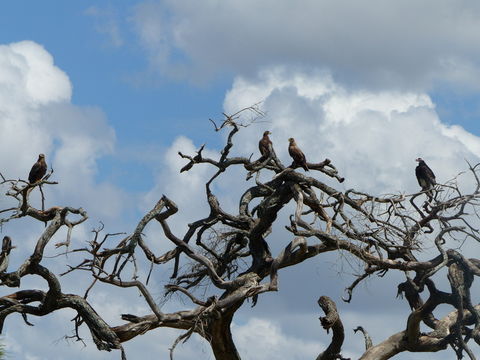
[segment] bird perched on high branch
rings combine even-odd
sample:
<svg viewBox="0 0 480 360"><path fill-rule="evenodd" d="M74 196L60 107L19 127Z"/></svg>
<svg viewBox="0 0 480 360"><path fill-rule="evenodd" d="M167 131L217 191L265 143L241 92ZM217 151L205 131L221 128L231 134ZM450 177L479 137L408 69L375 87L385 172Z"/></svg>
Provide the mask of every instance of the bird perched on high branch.
<svg viewBox="0 0 480 360"><path fill-rule="evenodd" d="M432 188L436 185L436 181L435 176L433 172L430 168L425 162L422 158L418 158L415 160L419 163L417 166L415 170L416 177L419 184L422 189L422 191L426 191L431 189Z"/></svg>
<svg viewBox="0 0 480 360"><path fill-rule="evenodd" d="M259 150L262 156L261 159L265 159L269 157L270 155L270 149L272 145L272 141L270 139L268 135L272 134L271 133L270 131L265 131L262 138L259 142Z"/></svg>
<svg viewBox="0 0 480 360"><path fill-rule="evenodd" d="M9 236L5 236L3 239L2 243L2 247L0 255L0 273L2 273L6 271L8 266L9 260L9 256L11 249L13 249L11 238Z"/></svg>
<svg viewBox="0 0 480 360"><path fill-rule="evenodd" d="M47 165L45 159L45 155L40 153L37 161L32 167L29 174L28 179L30 184L33 184L41 180L45 175L47 171Z"/></svg>
<svg viewBox="0 0 480 360"><path fill-rule="evenodd" d="M309 171L306 161L306 158L304 154L297 145L294 139L295 138L289 138L289 146L288 150L290 155L293 159L294 160L294 164L300 165L305 171Z"/></svg>

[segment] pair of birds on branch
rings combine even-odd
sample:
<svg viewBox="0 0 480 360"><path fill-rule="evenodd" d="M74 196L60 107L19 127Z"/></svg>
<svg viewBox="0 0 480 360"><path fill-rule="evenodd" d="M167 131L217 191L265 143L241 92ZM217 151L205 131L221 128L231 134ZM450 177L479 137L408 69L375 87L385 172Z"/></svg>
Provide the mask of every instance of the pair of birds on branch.
<svg viewBox="0 0 480 360"><path fill-rule="evenodd" d="M428 191L436 185L436 179L434 173L421 157L416 159L418 164L415 170L416 177L419 184L423 191ZM308 171L308 167L306 162L306 158L304 154L298 146L293 138L289 138L289 146L288 150L290 155L293 159L295 164L300 165L306 171ZM268 136L272 133L269 131L265 131L259 143L259 150L262 156L262 159L267 159L270 155L270 149L272 149L272 142Z"/></svg>
<svg viewBox="0 0 480 360"><path fill-rule="evenodd" d="M289 144L288 149L289 153L293 160L293 165L297 164L302 167L305 171L309 171L307 164L305 155L298 146L293 138L288 138ZM271 133L270 131L265 131L262 138L259 142L259 150L262 156L262 159L267 159L270 155L270 151L273 147L272 143L269 137Z"/></svg>

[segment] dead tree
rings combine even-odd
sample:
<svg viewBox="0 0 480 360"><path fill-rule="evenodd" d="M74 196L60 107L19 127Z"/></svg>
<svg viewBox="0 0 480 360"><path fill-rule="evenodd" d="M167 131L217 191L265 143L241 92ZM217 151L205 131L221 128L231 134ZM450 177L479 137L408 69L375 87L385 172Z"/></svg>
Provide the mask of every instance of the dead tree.
<svg viewBox="0 0 480 360"><path fill-rule="evenodd" d="M425 194L372 195L356 190L341 191L324 183L326 177L344 181L329 159L308 163L309 175L297 171L295 163L286 167L272 150L267 158L254 159L230 156L236 133L242 129L240 113L259 111L254 107L224 118L220 124L214 123L216 132L228 132L225 145L218 159L204 157L202 146L195 155L179 154L188 161L182 170L187 172L197 166L209 166L216 170L205 186L205 193L210 212L206 218L192 219L185 234L169 226L179 209L173 200L164 195L138 223L133 231L119 240L119 234L103 233L103 228L94 230L93 240L70 250L70 236L75 227L88 219L84 209L57 206L41 211L30 204L29 195L38 185L53 186L47 177L35 184L2 178L10 188L6 195L17 203L0 211L1 225L23 217L47 223L31 255L16 269L4 269L0 276L2 287L21 287L24 275L35 275L47 282L49 290L23 289L0 297L0 330L9 314L20 313L29 325L28 316L42 316L66 307L76 310L75 327L87 326L99 350L119 349L125 357L121 344L154 329L168 327L183 331L172 347L197 333L210 343L216 359L239 360L240 356L232 339L230 326L236 311L250 298L254 303L263 292L277 291L280 271L325 253L342 251L359 260L363 268L346 292L345 302L351 302L356 286L368 277L395 270L405 274L405 281L398 285L398 294L404 296L411 310L403 330L374 345L366 332L368 324L358 328L365 334L366 348L360 359L389 359L401 352L436 352L452 347L460 360L465 354L475 360L471 339L480 345L480 307L471 296L470 290L475 276L480 275L480 260L466 257L458 250L458 242L479 241L477 207L480 196L478 165L469 167L474 186L467 194L454 182L437 186L435 200L421 210L414 200ZM119 314L125 323L116 327L109 326L88 302L88 295L99 281L120 288L136 287L151 311L145 314ZM174 264L171 282L165 289L165 295L176 293L188 300L192 305L174 313L164 313L149 291L148 278L152 267ZM232 167L243 167L246 179L254 178L256 182L242 193L236 213L226 212L212 189L212 183L221 182ZM327 316L321 318L324 329L333 329L332 343L317 359L342 359L342 348L348 347L348 340L335 305L330 298L322 296L319 301ZM77 264L67 265L64 274L55 274L44 265L43 254L54 234L62 227L68 228L66 241L55 244L59 249L68 248L64 253L82 253L86 259ZM278 254L272 254L268 245L272 225L278 220L279 213L289 202L297 205L285 230L292 238ZM82 272L92 280L84 295L63 293L59 275ZM156 255L142 233L150 222L160 227L165 237L156 241L169 241L174 245L170 251ZM438 291L435 277L442 268L447 268L451 292ZM439 254L427 260L419 260L418 254L429 240L435 244ZM440 319L434 312L441 303L451 306L451 313ZM210 284L210 295L195 291L200 284ZM7 241L3 254L7 258L13 246ZM431 329L427 334L419 331L422 323ZM145 278L137 274L140 267L147 269ZM10 234L16 247L22 242ZM261 182L260 174L269 181Z"/></svg>

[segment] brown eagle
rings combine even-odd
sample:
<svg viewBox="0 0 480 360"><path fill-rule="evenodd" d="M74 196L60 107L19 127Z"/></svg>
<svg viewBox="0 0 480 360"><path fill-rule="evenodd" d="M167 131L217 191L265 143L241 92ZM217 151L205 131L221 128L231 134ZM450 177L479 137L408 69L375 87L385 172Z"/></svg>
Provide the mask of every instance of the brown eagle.
<svg viewBox="0 0 480 360"><path fill-rule="evenodd" d="M47 165L45 161L45 155L40 153L37 161L32 167L29 174L28 179L30 184L33 184L41 180L46 173L47 169Z"/></svg>
<svg viewBox="0 0 480 360"><path fill-rule="evenodd" d="M12 244L11 238L9 236L5 236L3 239L2 243L2 247L0 255L0 273L2 273L6 271L8 266L9 261L9 257L10 251L14 248L15 248Z"/></svg>
<svg viewBox="0 0 480 360"><path fill-rule="evenodd" d="M261 154L263 159L265 159L269 157L270 153L270 148L272 145L272 143L268 135L272 134L271 133L270 131L265 131L262 138L259 142L259 150Z"/></svg>
<svg viewBox="0 0 480 360"><path fill-rule="evenodd" d="M294 139L295 138L289 138L289 146L288 150L290 155L293 159L294 160L294 164L297 164L301 166L305 171L309 171L306 161L306 158L304 154L297 145Z"/></svg>
<svg viewBox="0 0 480 360"><path fill-rule="evenodd" d="M415 175L416 173L417 180L422 189L422 191L425 191L430 189L436 185L436 181L435 176L433 172L425 162L422 158L418 158L415 160L419 163L417 166L415 170Z"/></svg>

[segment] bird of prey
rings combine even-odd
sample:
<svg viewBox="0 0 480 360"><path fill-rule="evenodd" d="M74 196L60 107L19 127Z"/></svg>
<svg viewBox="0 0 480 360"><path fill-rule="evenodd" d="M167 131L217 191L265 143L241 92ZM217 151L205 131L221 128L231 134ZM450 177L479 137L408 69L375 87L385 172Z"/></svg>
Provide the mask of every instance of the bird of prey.
<svg viewBox="0 0 480 360"><path fill-rule="evenodd" d="M415 160L419 163L417 166L415 170L416 177L419 184L422 189L422 191L426 191L431 189L432 188L436 185L436 181L435 176L433 172L425 162L422 158L418 158Z"/></svg>
<svg viewBox="0 0 480 360"><path fill-rule="evenodd" d="M2 245L2 249L0 255L0 273L2 273L6 271L8 266L9 260L9 255L10 251L15 247L13 246L12 245L11 239L8 235L3 238Z"/></svg>
<svg viewBox="0 0 480 360"><path fill-rule="evenodd" d="M271 133L270 131L265 131L262 138L259 142L259 150L261 154L263 159L265 159L269 157L270 153L270 148L272 145L272 143L268 135L272 134Z"/></svg>
<svg viewBox="0 0 480 360"><path fill-rule="evenodd" d="M37 161L32 167L29 174L28 179L30 184L33 184L41 180L46 173L47 169L47 165L45 161L45 155L40 153Z"/></svg>
<svg viewBox="0 0 480 360"><path fill-rule="evenodd" d="M309 170L307 165L305 156L304 154L297 145L294 139L295 138L289 138L289 146L288 150L290 155L293 159L295 164L297 164L301 166L305 171Z"/></svg>

